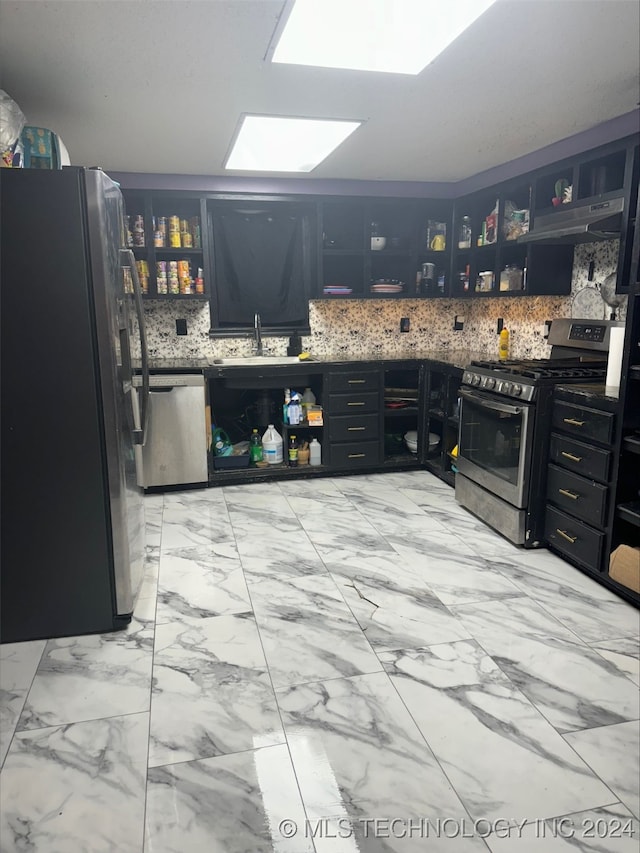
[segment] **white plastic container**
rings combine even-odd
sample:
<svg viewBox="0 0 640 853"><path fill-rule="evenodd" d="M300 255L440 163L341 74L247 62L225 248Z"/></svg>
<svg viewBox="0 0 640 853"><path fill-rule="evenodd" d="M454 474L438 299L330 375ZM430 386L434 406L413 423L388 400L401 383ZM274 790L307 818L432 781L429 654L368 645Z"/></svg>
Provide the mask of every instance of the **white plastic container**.
<svg viewBox="0 0 640 853"><path fill-rule="evenodd" d="M317 466L321 465L321 446L317 439L313 438L310 443L309 448L310 452L309 463L312 466Z"/></svg>
<svg viewBox="0 0 640 853"><path fill-rule="evenodd" d="M263 458L270 464L278 464L283 462L283 439L276 430L273 424L269 424L265 432L262 437L263 453Z"/></svg>
<svg viewBox="0 0 640 853"><path fill-rule="evenodd" d="M306 387L303 394L301 399L303 414L303 418L306 419L307 415L308 409L316 404L316 397L310 387Z"/></svg>

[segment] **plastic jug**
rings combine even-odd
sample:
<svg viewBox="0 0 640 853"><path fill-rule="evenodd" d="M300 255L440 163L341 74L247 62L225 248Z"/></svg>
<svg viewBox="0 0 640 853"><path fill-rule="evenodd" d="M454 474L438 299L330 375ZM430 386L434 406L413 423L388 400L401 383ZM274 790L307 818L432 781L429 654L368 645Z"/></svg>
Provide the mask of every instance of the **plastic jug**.
<svg viewBox="0 0 640 853"><path fill-rule="evenodd" d="M214 427L212 434L212 443L213 451L215 456L230 456L233 450L232 444L227 434L223 429Z"/></svg>
<svg viewBox="0 0 640 853"><path fill-rule="evenodd" d="M278 464L283 462L283 439L276 430L273 424L269 424L262 438L263 454L263 458L270 464Z"/></svg>
<svg viewBox="0 0 640 853"><path fill-rule="evenodd" d="M313 438L310 443L309 448L310 452L309 463L312 466L316 466L321 465L321 446L317 439Z"/></svg>
<svg viewBox="0 0 640 853"><path fill-rule="evenodd" d="M313 392L310 387L306 387L302 396L301 403L302 403L303 419L307 420L307 415L308 409L316 404L316 398Z"/></svg>

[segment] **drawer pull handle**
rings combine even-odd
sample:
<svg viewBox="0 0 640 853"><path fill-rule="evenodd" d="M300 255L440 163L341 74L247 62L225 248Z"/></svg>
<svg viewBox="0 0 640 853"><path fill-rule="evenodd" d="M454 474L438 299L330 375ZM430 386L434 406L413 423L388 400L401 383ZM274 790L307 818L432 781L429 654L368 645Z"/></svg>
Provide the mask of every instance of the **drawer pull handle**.
<svg viewBox="0 0 640 853"><path fill-rule="evenodd" d="M572 461L577 462L581 462L583 458L564 451L561 451L561 455L566 458Z"/></svg>
<svg viewBox="0 0 640 853"><path fill-rule="evenodd" d="M568 424L575 426L582 427L586 422L587 421L582 421L572 418L564 418L563 421Z"/></svg>
<svg viewBox="0 0 640 853"><path fill-rule="evenodd" d="M577 537L572 537L564 531L559 529L556 529L556 531L559 535L572 544L575 544Z"/></svg>
<svg viewBox="0 0 640 853"><path fill-rule="evenodd" d="M347 431L363 431L367 428L363 426L358 426L356 427L349 427Z"/></svg>
<svg viewBox="0 0 640 853"><path fill-rule="evenodd" d="M352 454L348 454L348 458L352 459L357 458L364 458L366 454L364 453L350 453Z"/></svg>
<svg viewBox="0 0 640 853"><path fill-rule="evenodd" d="M367 381L364 379L349 379L347 384L363 384Z"/></svg>
<svg viewBox="0 0 640 853"><path fill-rule="evenodd" d="M573 500L578 500L580 496L580 495L572 492L566 489L560 488L559 490L558 488L559 493Z"/></svg>
<svg viewBox="0 0 640 853"><path fill-rule="evenodd" d="M347 405L350 406L363 406L366 404L363 402L348 402Z"/></svg>

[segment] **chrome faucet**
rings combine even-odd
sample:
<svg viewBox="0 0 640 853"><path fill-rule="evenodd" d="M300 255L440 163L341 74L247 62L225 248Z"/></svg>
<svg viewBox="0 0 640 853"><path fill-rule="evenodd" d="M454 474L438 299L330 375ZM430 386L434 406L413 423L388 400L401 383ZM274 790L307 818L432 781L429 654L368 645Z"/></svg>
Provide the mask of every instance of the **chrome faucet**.
<svg viewBox="0 0 640 853"><path fill-rule="evenodd" d="M262 338L261 321L259 313L255 313L254 318L254 332L255 340L256 356L263 356L263 347Z"/></svg>

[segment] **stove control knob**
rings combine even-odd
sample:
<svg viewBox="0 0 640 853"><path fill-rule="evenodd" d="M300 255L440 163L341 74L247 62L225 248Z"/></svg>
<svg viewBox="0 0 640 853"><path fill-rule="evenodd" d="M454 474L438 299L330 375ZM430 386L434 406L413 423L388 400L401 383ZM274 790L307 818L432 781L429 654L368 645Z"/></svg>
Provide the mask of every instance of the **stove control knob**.
<svg viewBox="0 0 640 853"><path fill-rule="evenodd" d="M474 386L479 386L480 384L480 376L476 374L472 374L471 377L471 384Z"/></svg>
<svg viewBox="0 0 640 853"><path fill-rule="evenodd" d="M501 389L503 393L507 394L511 394L513 389L513 386L511 382L504 382L502 383L502 387Z"/></svg>
<svg viewBox="0 0 640 853"><path fill-rule="evenodd" d="M496 384L496 380L493 378L488 378L486 383L486 387L490 389L494 388Z"/></svg>
<svg viewBox="0 0 640 853"><path fill-rule="evenodd" d="M512 389L512 393L516 396L521 396L523 390L522 386L518 384L514 384Z"/></svg>

